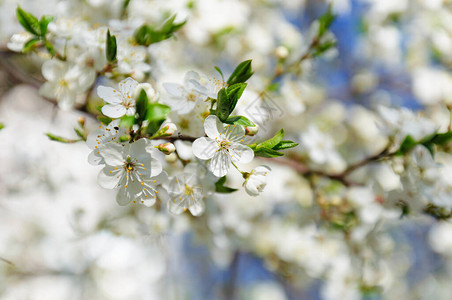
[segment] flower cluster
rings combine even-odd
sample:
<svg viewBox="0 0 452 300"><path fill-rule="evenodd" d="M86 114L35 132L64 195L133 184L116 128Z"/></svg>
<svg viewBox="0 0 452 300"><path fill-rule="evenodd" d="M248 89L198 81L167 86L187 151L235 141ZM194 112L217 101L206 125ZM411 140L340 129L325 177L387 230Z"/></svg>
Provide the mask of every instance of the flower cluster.
<svg viewBox="0 0 452 300"><path fill-rule="evenodd" d="M141 284L148 286L181 261L165 246L169 260L149 258L145 248L136 241L140 235L161 241L168 232L179 246L187 235L205 246L215 264L236 270L242 250L260 258L268 269L287 281L290 290L308 286L313 279L322 279L322 285L312 284L315 294L325 299L394 298L394 294L412 298L425 297L425 291L437 290L434 299L446 299L450 296L452 212L452 77L450 73L452 47L451 12L447 1L330 0L325 13L321 4L310 1L167 0L63 1L40 1L23 8L14 5L18 22L12 26L8 22L12 0L0 2L0 38L8 30L5 52L0 52L0 61L15 82L25 76L14 68L21 60L3 61L3 55L23 56L43 75L31 74L23 80L39 87L40 96L68 111L62 121L60 115L34 118L43 111L25 108L23 94L11 93L16 109L1 115L0 132L15 159L5 159L5 169L17 170L17 174L0 175L0 198L12 198L38 186L36 210L57 224L62 223L42 201L46 192L67 195L74 217L69 227L79 235L86 235L71 256L87 262L76 267L58 255L58 263L43 258L37 268L54 274L72 268L75 274L93 274L93 287L86 294L88 298L122 298L95 289L124 293L124 299L150 297L139 294ZM33 147L42 141L31 135L51 117L55 124L47 135L51 140L71 144L85 141L90 150L87 161L98 168L97 185L115 191L119 209L113 201L87 201L81 196L102 193L85 183L93 177L65 173L50 155ZM435 289L412 288L412 265L418 264L407 257L420 257L416 244L409 246L411 226L424 232L431 227L426 243L445 260L444 267L424 281L435 282ZM3 255L21 259L12 249L34 258L21 239L5 230L0 237L0 281L22 266L3 268ZM363 12L363 16L351 23L362 25L357 38L349 39L342 27L336 27L337 38L330 30L338 13L345 17ZM59 247L43 247L40 232L56 235L51 225L33 230L27 216L16 223L46 253ZM76 161L76 145L65 150L43 143L54 152L67 151L72 172L77 166L83 175L92 171ZM78 120L74 138L64 138L52 132L63 131L74 113L86 114ZM290 21L296 16L314 13L316 20L306 29ZM278 290L265 291L262 298L285 299ZM233 279L224 294L226 300L235 297ZM122 280L127 280L131 291L120 291ZM149 264L161 267L151 279ZM240 290L240 295L254 299L254 292ZM22 136L26 147L16 147L17 136ZM13 222L12 217L0 210L0 218ZM13 125L25 115L28 119L19 126ZM127 259L112 259L123 252ZM68 184L74 178L77 192ZM191 252L181 248L185 258ZM18 274L34 274L35 269Z"/></svg>

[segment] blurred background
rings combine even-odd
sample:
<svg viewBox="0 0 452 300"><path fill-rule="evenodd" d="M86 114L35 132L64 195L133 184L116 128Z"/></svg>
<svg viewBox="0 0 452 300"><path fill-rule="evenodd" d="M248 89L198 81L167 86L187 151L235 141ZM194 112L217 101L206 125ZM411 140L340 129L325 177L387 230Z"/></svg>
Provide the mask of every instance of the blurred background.
<svg viewBox="0 0 452 300"><path fill-rule="evenodd" d="M13 34L23 31L15 16L17 4L38 16L48 14L64 19L79 18L91 26L111 25L111 21L119 18L123 1L86 0L60 1L26 1L0 0L0 121L3 127L0 131L0 299L336 299L452 299L451 275L452 231L450 223L439 224L435 219L422 215L386 221L382 226L375 227L359 253L350 251L342 235L323 227L309 183L288 166L274 164L266 190L261 197L251 198L242 193L215 196L204 217L198 219L188 216L169 216L167 212L133 206L120 207L115 200L115 192L99 187L96 180L100 167L89 166L87 159L90 150L84 143L62 144L48 140L46 132L75 139L74 127L80 117L86 118L87 128L91 130L99 126L91 107L62 111L53 100L39 96L39 86L45 81L39 71L44 58L38 55L14 53L7 46ZM316 19L325 12L330 1L337 16L330 29L338 46L317 59L304 62L297 74L280 77L281 91L268 95L280 114L269 119L275 127L263 128L266 135L284 126L289 137L299 142L301 133L309 123L315 123L340 139L348 127L355 128L355 137L346 136L343 140L367 138L348 160L369 156L380 141L372 126L358 130L363 119L375 117L364 113L381 104L424 111L433 118L444 120L443 105L452 99L452 79L449 73L452 56L452 4L446 0L351 0L317 1L312 0L192 1L156 1L130 0L128 16L157 22L163 13L169 11L188 22L175 38L149 47L151 75L159 90L162 82L179 80L186 71L193 69L213 73L212 66L218 65L228 75L241 60L252 58L255 75L249 85L255 88L243 97L251 104L281 58L290 60L308 49ZM240 185L239 179L233 178L229 185ZM365 279L356 283L357 273ZM94 92L91 97L94 102L99 100Z"/></svg>

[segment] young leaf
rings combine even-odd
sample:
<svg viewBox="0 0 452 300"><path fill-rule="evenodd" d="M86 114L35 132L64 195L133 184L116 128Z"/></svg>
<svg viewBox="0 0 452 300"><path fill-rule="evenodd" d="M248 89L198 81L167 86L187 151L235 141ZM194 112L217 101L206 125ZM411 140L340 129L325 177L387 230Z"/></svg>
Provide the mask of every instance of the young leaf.
<svg viewBox="0 0 452 300"><path fill-rule="evenodd" d="M410 135L408 135L404 140L401 145L399 149L396 153L396 155L402 155L407 153L411 150L417 145L418 145L418 142L414 140L414 138Z"/></svg>
<svg viewBox="0 0 452 300"><path fill-rule="evenodd" d="M442 145L447 143L452 140L452 131L449 131L449 132L437 134L431 139L431 143L438 145Z"/></svg>
<svg viewBox="0 0 452 300"><path fill-rule="evenodd" d="M297 143L290 141L282 141L277 144L277 145L272 148L274 150L282 150L292 148L298 146L298 143Z"/></svg>
<svg viewBox="0 0 452 300"><path fill-rule="evenodd" d="M267 148L260 148L262 149L255 150L255 155L257 156L270 158L277 157L285 155L284 154L275 150Z"/></svg>
<svg viewBox="0 0 452 300"><path fill-rule="evenodd" d="M113 119L110 118L102 115L103 116L97 116L97 119L102 123L105 125L107 125L111 122L112 122Z"/></svg>
<svg viewBox="0 0 452 300"><path fill-rule="evenodd" d="M126 127L130 128L134 125L136 120L135 117L136 116L130 116L124 115L126 116L121 117L120 122L120 126L122 127Z"/></svg>
<svg viewBox="0 0 452 300"><path fill-rule="evenodd" d="M237 189L232 188L224 186L224 184L226 181L226 176L222 176L215 184L216 192L219 193L231 193L237 191Z"/></svg>
<svg viewBox="0 0 452 300"><path fill-rule="evenodd" d="M109 30L107 31L106 44L106 57L108 62L113 62L116 60L117 50L117 46L116 37L111 35Z"/></svg>
<svg viewBox="0 0 452 300"><path fill-rule="evenodd" d="M52 22L54 18L51 16L43 15L39 23L40 27L41 35L44 36L46 35L48 26L50 22Z"/></svg>
<svg viewBox="0 0 452 300"><path fill-rule="evenodd" d="M138 115L138 120L137 118L138 123L140 123L146 119L147 113L147 109L149 102L147 95L144 89L141 89L141 90L136 101L136 107Z"/></svg>
<svg viewBox="0 0 452 300"><path fill-rule="evenodd" d="M243 83L250 78L253 74L251 64L251 60L248 60L244 61L238 65L230 76L227 82L230 86L237 83Z"/></svg>
<svg viewBox="0 0 452 300"><path fill-rule="evenodd" d="M41 30L39 22L37 18L31 14L22 9L19 5L16 10L16 15L18 20L25 30L26 30L32 34L37 36L41 36Z"/></svg>
<svg viewBox="0 0 452 300"><path fill-rule="evenodd" d="M81 141L83 141L83 139L77 139L77 140L65 138L60 136L56 136L56 135L50 133L46 133L46 135L50 140L59 142L64 143L73 143Z"/></svg>
<svg viewBox="0 0 452 300"><path fill-rule="evenodd" d="M148 125L146 130L148 134L152 135L156 133L159 129L162 123L165 121L166 117L170 111L170 107L162 104L157 103L153 103L148 105L146 118L148 121Z"/></svg>
<svg viewBox="0 0 452 300"><path fill-rule="evenodd" d="M219 73L222 78L223 82L224 81L224 77L222 71L221 70L218 66L214 66L214 69Z"/></svg>
<svg viewBox="0 0 452 300"><path fill-rule="evenodd" d="M166 119L167 114L171 111L170 107L166 105L158 103L153 103L149 105L148 104L146 119L150 121L152 121Z"/></svg>
<svg viewBox="0 0 452 300"><path fill-rule="evenodd" d="M263 142L258 145L257 145L256 149L259 150L262 148L272 149L281 142L283 137L284 137L284 129L282 129L276 133L275 136L268 140Z"/></svg>
<svg viewBox="0 0 452 300"><path fill-rule="evenodd" d="M0 130L4 128L6 126L4 124L0 122Z"/></svg>
<svg viewBox="0 0 452 300"><path fill-rule="evenodd" d="M252 127L257 126L247 118L243 116L230 116L225 122L225 123L230 124L243 125L241 126L248 127Z"/></svg>
<svg viewBox="0 0 452 300"><path fill-rule="evenodd" d="M34 46L41 40L37 37L31 39L25 43L23 48L23 52L26 53L34 49Z"/></svg>
<svg viewBox="0 0 452 300"><path fill-rule="evenodd" d="M326 13L324 14L318 19L319 23L319 27L317 35L317 38L321 38L327 31L336 17L333 13L332 10L332 5L330 4Z"/></svg>
<svg viewBox="0 0 452 300"><path fill-rule="evenodd" d="M230 105L229 106L229 112L231 113L234 109L237 103L244 91L247 85L246 83L239 83L232 85L227 88L226 91L228 95Z"/></svg>
<svg viewBox="0 0 452 300"><path fill-rule="evenodd" d="M230 103L228 95L225 88L223 88L218 92L217 97L217 105L216 114L219 119L223 122L225 122L229 116L231 112L229 109L230 105Z"/></svg>

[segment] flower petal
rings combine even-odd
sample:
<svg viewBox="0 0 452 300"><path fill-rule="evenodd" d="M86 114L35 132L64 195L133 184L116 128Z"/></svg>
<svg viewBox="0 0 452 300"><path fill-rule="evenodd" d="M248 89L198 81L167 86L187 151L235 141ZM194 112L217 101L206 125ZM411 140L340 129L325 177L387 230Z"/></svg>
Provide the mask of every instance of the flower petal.
<svg viewBox="0 0 452 300"><path fill-rule="evenodd" d="M42 74L45 79L49 81L57 81L65 76L64 75L64 74L67 68L67 67L64 63L57 60L48 60L42 64Z"/></svg>
<svg viewBox="0 0 452 300"><path fill-rule="evenodd" d="M231 156L226 153L222 151L217 151L211 160L208 166L210 171L216 176L218 177L222 177L226 175L231 165Z"/></svg>
<svg viewBox="0 0 452 300"><path fill-rule="evenodd" d="M167 203L168 207L168 211L173 214L179 215L180 214L184 211L185 207L182 199L176 198L172 198L174 199L170 199Z"/></svg>
<svg viewBox="0 0 452 300"><path fill-rule="evenodd" d="M99 154L97 150L95 150L90 153L88 157L88 162L92 165L97 165L102 164L104 160L102 156Z"/></svg>
<svg viewBox="0 0 452 300"><path fill-rule="evenodd" d="M206 132L207 136L213 139L217 138L220 134L220 133L224 133L224 126L222 122L216 116L212 115L210 115L205 119L204 124L205 134Z"/></svg>
<svg viewBox="0 0 452 300"><path fill-rule="evenodd" d="M124 173L122 169L115 170L114 167L110 166L106 166L99 172L97 180L100 186L107 189L113 189L117 187L120 182L121 179L123 174Z"/></svg>
<svg viewBox="0 0 452 300"><path fill-rule="evenodd" d="M254 157L254 151L250 148L247 146L240 144L236 143L232 143L229 149L231 156L231 157L234 162L244 163L248 163L252 161Z"/></svg>
<svg viewBox="0 0 452 300"><path fill-rule="evenodd" d="M201 200L197 200L199 201L194 201L188 208L192 215L195 216L200 216L204 212L205 208L204 202Z"/></svg>
<svg viewBox="0 0 452 300"><path fill-rule="evenodd" d="M117 203L122 206L124 206L130 203L133 197L133 196L127 188L121 187L118 192L116 198Z"/></svg>
<svg viewBox="0 0 452 300"><path fill-rule="evenodd" d="M102 113L106 116L113 118L118 118L123 116L127 111L125 107L123 105L119 104L115 104L111 105L112 104L107 104L102 107Z"/></svg>
<svg viewBox="0 0 452 300"><path fill-rule="evenodd" d="M122 97L121 93L117 90L110 87L100 86L97 88L97 92L98 96L108 103L113 104L118 104L122 103Z"/></svg>
<svg viewBox="0 0 452 300"><path fill-rule="evenodd" d="M210 138L202 137L195 140L192 145L193 154L200 159L205 160L212 158L214 156L218 149L218 145L216 141Z"/></svg>
<svg viewBox="0 0 452 300"><path fill-rule="evenodd" d="M114 143L109 143L104 146L100 152L100 154L104 159L106 164L110 166L122 166L124 162L124 160L122 151L124 150L122 146L118 144Z"/></svg>
<svg viewBox="0 0 452 300"><path fill-rule="evenodd" d="M125 97L129 96L132 97L135 89L136 87L139 83L132 78L130 77L127 78L119 83L119 89L123 95Z"/></svg>
<svg viewBox="0 0 452 300"><path fill-rule="evenodd" d="M175 83L163 83L163 86L170 95L174 97L181 98L183 97L185 91L183 86L179 84Z"/></svg>

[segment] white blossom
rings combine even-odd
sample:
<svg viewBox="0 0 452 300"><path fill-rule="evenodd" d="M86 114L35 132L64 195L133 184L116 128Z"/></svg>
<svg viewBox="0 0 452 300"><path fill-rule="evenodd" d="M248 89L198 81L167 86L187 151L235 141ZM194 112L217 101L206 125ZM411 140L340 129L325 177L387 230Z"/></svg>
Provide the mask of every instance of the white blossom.
<svg viewBox="0 0 452 300"><path fill-rule="evenodd" d="M205 211L204 196L205 192L201 183L199 171L200 165L195 163L191 163L186 166L183 173L179 173L170 181L168 190L169 194L168 209L172 214L180 214L188 209L193 216L199 216Z"/></svg>
<svg viewBox="0 0 452 300"><path fill-rule="evenodd" d="M254 151L250 148L242 144L244 142L245 132L244 128L240 125L224 125L216 116L212 115L207 117L204 123L204 127L207 137L203 137L199 138L193 142L193 152L196 157L203 160L210 160L208 165L209 169L215 176L220 177L225 176L233 163L249 163L254 157Z"/></svg>
<svg viewBox="0 0 452 300"><path fill-rule="evenodd" d="M267 183L267 179L266 176L271 169L269 167L265 166L259 166L251 171L245 180L244 184L243 184L247 193L252 196L256 196L260 194L264 189Z"/></svg>
<svg viewBox="0 0 452 300"><path fill-rule="evenodd" d="M67 109L72 108L76 101L76 96L87 91L90 86L94 83L95 78L95 74L94 70L79 67L79 66L53 59L45 62L42 66L42 74L47 81L41 86L40 91L41 95L50 98L56 98L59 106L63 109Z"/></svg>
<svg viewBox="0 0 452 300"><path fill-rule="evenodd" d="M155 201L157 192L154 184L158 181L155 177L159 175L162 171L162 166L159 160L153 157L151 153L147 150L147 143L145 139L140 139L138 141L124 145L113 143L107 143L100 152L105 162L105 166L99 174L98 181L101 186L108 189L118 189L116 200L121 205L126 205L133 201L149 206L153 205Z"/></svg>
<svg viewBox="0 0 452 300"><path fill-rule="evenodd" d="M121 144L120 137L126 134L126 130L119 126L120 120L114 120L106 126L103 124L100 125L98 129L91 132L88 136L86 141L87 145L92 151L88 158L89 163L94 165L103 164L104 160L100 152L108 143L114 143Z"/></svg>
<svg viewBox="0 0 452 300"><path fill-rule="evenodd" d="M100 86L97 88L97 92L100 98L107 102L102 108L102 113L107 116L113 118L118 118L124 116L124 115L131 116L135 115L136 111L136 102L133 97L135 89L139 83L133 79L129 77L119 83L118 90L110 87Z"/></svg>

